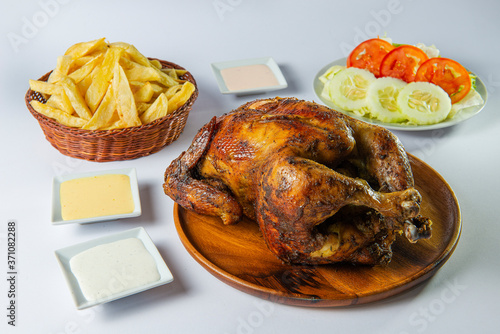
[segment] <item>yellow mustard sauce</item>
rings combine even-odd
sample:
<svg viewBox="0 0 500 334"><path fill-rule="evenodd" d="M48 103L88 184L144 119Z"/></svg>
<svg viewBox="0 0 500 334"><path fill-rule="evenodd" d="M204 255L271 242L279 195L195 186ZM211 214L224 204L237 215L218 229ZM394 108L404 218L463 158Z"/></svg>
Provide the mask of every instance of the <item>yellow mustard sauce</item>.
<svg viewBox="0 0 500 334"><path fill-rule="evenodd" d="M80 178L66 181L61 183L60 188L60 195L61 213L63 220L69 220L87 218L130 213L134 211L134 203L130 183L130 179L128 175L118 174L105 174L96 176Z"/></svg>

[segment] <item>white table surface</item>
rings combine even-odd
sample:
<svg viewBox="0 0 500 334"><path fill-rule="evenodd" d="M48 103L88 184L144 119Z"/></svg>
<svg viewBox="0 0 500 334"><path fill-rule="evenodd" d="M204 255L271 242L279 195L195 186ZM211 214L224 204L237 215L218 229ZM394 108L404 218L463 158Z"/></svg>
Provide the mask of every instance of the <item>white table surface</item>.
<svg viewBox="0 0 500 334"><path fill-rule="evenodd" d="M372 1L253 1L247 0L159 1L95 1L29 0L12 2L1 11L0 96L0 333L265 333L495 333L499 329L500 263L498 254L500 227L498 222L500 145L500 44L499 1L422 1L400 0ZM386 33L397 42L435 44L445 56L455 59L478 74L488 88L489 100L483 111L472 119L447 129L421 132L395 132L408 150L429 164L448 181L460 202L463 220L462 235L455 252L431 280L411 291L377 303L345 308L312 309L271 303L233 289L204 270L185 250L176 232L173 219L173 201L162 192L163 172L170 162L188 147L197 130L214 115L220 115L254 98L279 95L314 100L313 79L318 70L331 61L345 56L358 41ZM53 148L44 138L42 131L25 106L24 97L30 79L36 79L54 67L56 58L74 43L99 38L132 43L145 55L173 61L188 68L197 80L200 92L181 138L153 156L123 162L95 163L66 157ZM81 311L76 309L54 253L56 249L142 225L149 233L175 277L173 283L107 304ZM52 226L50 222L51 182L55 175L128 167L137 168L143 212L141 217L87 225ZM278 62L289 84L286 90L256 96L238 97L220 94L210 67L210 62L270 56ZM16 327L8 326L7 223L12 220L17 223L17 247Z"/></svg>

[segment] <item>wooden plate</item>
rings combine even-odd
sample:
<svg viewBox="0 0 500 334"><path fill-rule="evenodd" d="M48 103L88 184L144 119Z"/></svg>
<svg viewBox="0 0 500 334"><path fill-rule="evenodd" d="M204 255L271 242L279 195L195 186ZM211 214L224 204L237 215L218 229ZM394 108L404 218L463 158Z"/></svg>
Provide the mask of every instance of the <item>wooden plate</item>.
<svg viewBox="0 0 500 334"><path fill-rule="evenodd" d="M428 240L421 240L415 244L411 244L402 236L393 245L393 259L388 265L371 267L342 264L315 266L285 265L268 250L257 224L247 219L231 226L224 226L219 218L199 215L174 204L174 217L177 231L183 244L192 257L213 275L230 286L252 295L275 302L298 306L319 307L345 306L366 303L380 300L408 290L432 277L451 255L457 245L461 230L461 216L458 202L452 190L445 180L432 168L417 158L410 155L416 186L423 198L421 210L422 215L429 217L433 220L433 237Z"/></svg>

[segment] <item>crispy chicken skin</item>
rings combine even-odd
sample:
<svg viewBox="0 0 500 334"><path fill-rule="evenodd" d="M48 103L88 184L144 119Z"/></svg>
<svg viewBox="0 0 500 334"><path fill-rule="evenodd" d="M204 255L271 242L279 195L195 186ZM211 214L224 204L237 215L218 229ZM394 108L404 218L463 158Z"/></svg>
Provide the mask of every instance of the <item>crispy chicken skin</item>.
<svg viewBox="0 0 500 334"><path fill-rule="evenodd" d="M203 214L221 217L223 224L237 223L244 215L257 222L269 249L284 262L298 264L322 264L340 262L348 262L374 265L389 262L392 256L391 246L397 235L403 233L411 242L430 237L430 221L419 215L421 196L415 188L409 161L402 145L396 137L386 129L359 121L321 105L292 98L276 98L252 101L227 114L214 118L199 131L190 147L171 163L165 173L164 192L184 208Z"/></svg>

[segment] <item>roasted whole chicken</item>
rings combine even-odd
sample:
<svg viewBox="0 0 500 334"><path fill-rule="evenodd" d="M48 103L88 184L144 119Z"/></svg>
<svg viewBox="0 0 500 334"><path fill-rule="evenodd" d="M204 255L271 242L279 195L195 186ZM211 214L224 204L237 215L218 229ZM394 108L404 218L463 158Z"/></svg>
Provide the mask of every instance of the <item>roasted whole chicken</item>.
<svg viewBox="0 0 500 334"><path fill-rule="evenodd" d="M171 163L165 173L164 192L182 207L202 214L220 217L224 224L234 224L245 216L257 222L268 247L283 262L293 264L321 264L345 262L373 265L389 262L392 256L391 246L398 234L404 234L411 243L431 235L430 220L419 215L421 196L415 188L409 160L401 143L390 131L352 118L321 105L293 98L276 98L252 101L220 117L215 117L199 130L190 147Z"/></svg>

